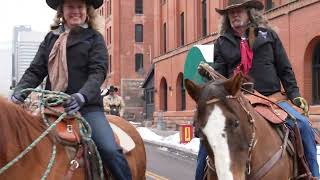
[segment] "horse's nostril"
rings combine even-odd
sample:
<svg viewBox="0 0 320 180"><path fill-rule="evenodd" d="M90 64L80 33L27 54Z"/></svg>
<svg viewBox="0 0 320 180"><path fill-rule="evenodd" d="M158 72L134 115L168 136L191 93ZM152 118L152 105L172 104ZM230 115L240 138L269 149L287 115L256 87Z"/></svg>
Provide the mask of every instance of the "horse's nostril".
<svg viewBox="0 0 320 180"><path fill-rule="evenodd" d="M227 134L223 133L221 135L224 139L226 135Z"/></svg>

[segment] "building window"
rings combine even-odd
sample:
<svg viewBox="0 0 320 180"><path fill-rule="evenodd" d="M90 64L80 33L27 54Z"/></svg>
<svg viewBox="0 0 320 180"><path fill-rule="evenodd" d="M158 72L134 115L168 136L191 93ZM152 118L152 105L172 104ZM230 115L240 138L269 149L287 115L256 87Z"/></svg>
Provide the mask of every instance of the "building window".
<svg viewBox="0 0 320 180"><path fill-rule="evenodd" d="M169 110L168 109L167 93L168 95L167 90L167 83L165 78L162 78L160 82L160 110L165 111Z"/></svg>
<svg viewBox="0 0 320 180"><path fill-rule="evenodd" d="M149 105L154 104L154 92L153 88L149 88L151 89L147 89L146 92L146 104Z"/></svg>
<svg viewBox="0 0 320 180"><path fill-rule="evenodd" d="M181 108L182 112L184 110L186 110L186 91L184 87L183 81L181 81Z"/></svg>
<svg viewBox="0 0 320 180"><path fill-rule="evenodd" d="M203 0L202 3L202 35L203 37L207 36L207 5L206 0Z"/></svg>
<svg viewBox="0 0 320 180"><path fill-rule="evenodd" d="M113 72L112 71L112 57L113 56L109 55L109 73Z"/></svg>
<svg viewBox="0 0 320 180"><path fill-rule="evenodd" d="M113 28L109 27L109 44L113 43L112 42L112 32L111 34L112 29Z"/></svg>
<svg viewBox="0 0 320 180"><path fill-rule="evenodd" d="M137 72L141 70L143 70L143 54L139 53L137 54L135 54L135 71Z"/></svg>
<svg viewBox="0 0 320 180"><path fill-rule="evenodd" d="M163 28L163 52L166 53L167 51L167 46L166 48L167 44L166 39L167 39L166 34L166 23L164 23Z"/></svg>
<svg viewBox="0 0 320 180"><path fill-rule="evenodd" d="M269 10L273 8L273 4L272 0L265 0L265 10Z"/></svg>
<svg viewBox="0 0 320 180"><path fill-rule="evenodd" d="M143 42L143 25L141 24L136 24L135 27L135 41L138 42Z"/></svg>
<svg viewBox="0 0 320 180"><path fill-rule="evenodd" d="M316 46L314 50L312 66L312 78L313 84L312 82L313 96L313 103L316 104L320 104L320 41Z"/></svg>
<svg viewBox="0 0 320 180"><path fill-rule="evenodd" d="M182 111L186 110L186 93L183 82L183 75L181 72L178 76L176 86L176 103L177 105L176 110L178 111Z"/></svg>
<svg viewBox="0 0 320 180"><path fill-rule="evenodd" d="M181 13L180 18L180 44L182 47L185 43L184 38L185 33L184 32L184 13Z"/></svg>
<svg viewBox="0 0 320 180"><path fill-rule="evenodd" d="M143 14L143 0L135 0L135 13L138 14Z"/></svg>
<svg viewBox="0 0 320 180"><path fill-rule="evenodd" d="M109 15L113 14L112 13L112 0L109 0Z"/></svg>
<svg viewBox="0 0 320 180"><path fill-rule="evenodd" d="M107 37L106 44L109 45L109 37L110 39L109 34L109 28L107 28L107 36L106 34Z"/></svg>
<svg viewBox="0 0 320 180"><path fill-rule="evenodd" d="M107 1L106 4L107 8L106 6L107 13L106 11L107 14L107 18L109 15L109 1Z"/></svg>

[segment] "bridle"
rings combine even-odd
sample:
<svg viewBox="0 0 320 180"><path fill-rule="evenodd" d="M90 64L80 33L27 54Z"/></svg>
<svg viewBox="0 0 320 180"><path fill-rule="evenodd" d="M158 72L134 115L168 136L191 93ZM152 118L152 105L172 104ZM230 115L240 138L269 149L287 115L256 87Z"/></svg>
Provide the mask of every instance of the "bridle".
<svg viewBox="0 0 320 180"><path fill-rule="evenodd" d="M280 160L284 153L286 149L288 141L289 130L287 129L285 133L285 137L284 138L283 143L275 154L261 167L253 174L251 174L251 162L253 151L255 147L258 140L256 137L256 131L255 120L250 112L246 107L244 103L245 103L243 96L232 96L230 95L225 97L227 98L225 99L235 101L239 103L246 114L251 127L251 139L248 145L249 149L248 150L248 155L246 163L246 171L247 179L256 180L260 179ZM214 98L205 102L207 105L216 103L222 100L221 99L215 98ZM244 90L246 92L254 95L253 93L252 93L248 91ZM293 116L288 113L288 114L291 118ZM264 98L257 95L255 95L261 98Z"/></svg>
<svg viewBox="0 0 320 180"><path fill-rule="evenodd" d="M251 165L252 153L257 142L256 135L255 119L252 116L250 112L245 106L243 100L242 98L241 100L241 96L235 96L229 95L225 97L228 100L235 101L240 104L240 105L247 115L248 121L250 123L251 133L251 138L248 145L249 149L248 150L248 155L246 163L246 174L249 175L251 174ZM218 98L214 98L207 101L206 102L207 105L212 104L214 104L222 100Z"/></svg>

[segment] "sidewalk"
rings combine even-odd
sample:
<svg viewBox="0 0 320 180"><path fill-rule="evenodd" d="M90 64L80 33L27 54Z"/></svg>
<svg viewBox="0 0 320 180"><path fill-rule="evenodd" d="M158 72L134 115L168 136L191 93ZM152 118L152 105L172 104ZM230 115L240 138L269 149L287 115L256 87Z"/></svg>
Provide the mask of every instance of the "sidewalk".
<svg viewBox="0 0 320 180"><path fill-rule="evenodd" d="M196 159L199 147L199 142L200 144L199 138L193 138L189 143L185 144L180 144L180 136L179 131L165 130L159 130L154 128L138 127L137 129L139 132L145 143L162 148L171 152L173 152Z"/></svg>

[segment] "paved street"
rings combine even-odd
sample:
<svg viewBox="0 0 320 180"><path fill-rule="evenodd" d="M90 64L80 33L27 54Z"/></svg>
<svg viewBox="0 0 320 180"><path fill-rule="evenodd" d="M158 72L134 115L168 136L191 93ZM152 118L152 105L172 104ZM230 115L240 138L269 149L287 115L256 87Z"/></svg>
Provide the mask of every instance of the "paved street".
<svg viewBox="0 0 320 180"><path fill-rule="evenodd" d="M168 149L145 144L147 156L147 172L146 174L147 180L193 180L196 166L196 160L190 157L188 157L178 154L175 152L169 152Z"/></svg>

